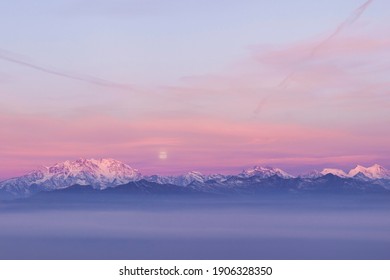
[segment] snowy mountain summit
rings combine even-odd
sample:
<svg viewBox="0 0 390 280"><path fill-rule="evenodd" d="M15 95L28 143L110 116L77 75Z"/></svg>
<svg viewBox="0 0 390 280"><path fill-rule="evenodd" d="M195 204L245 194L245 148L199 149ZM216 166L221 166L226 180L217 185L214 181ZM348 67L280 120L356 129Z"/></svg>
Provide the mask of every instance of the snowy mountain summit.
<svg viewBox="0 0 390 280"><path fill-rule="evenodd" d="M331 174L342 178L346 178L348 177L348 173L347 175L343 170L339 169L330 168L327 168L323 169L320 173L323 175Z"/></svg>
<svg viewBox="0 0 390 280"><path fill-rule="evenodd" d="M341 178L364 178L373 180L380 179L390 179L390 171L383 167L378 164L375 164L370 167L366 167L359 165L349 171L348 173L340 169L330 168L324 168L321 172L315 171L301 175L300 177L305 178L317 178L329 174L331 174Z"/></svg>
<svg viewBox="0 0 390 280"><path fill-rule="evenodd" d="M359 173L370 179L390 179L390 171L381 166L377 164L375 164L372 166L367 168L360 165L358 165L353 169L352 169L348 172L349 177L353 177L359 174Z"/></svg>
<svg viewBox="0 0 390 280"><path fill-rule="evenodd" d="M291 178L295 177L278 168L254 166L253 168L244 170L239 175L240 177L247 178L255 176L263 178L268 178L275 175L285 179Z"/></svg>
<svg viewBox="0 0 390 280"><path fill-rule="evenodd" d="M196 171L192 171L185 174L177 176L161 176L157 175L147 176L143 178L149 182L153 182L161 184L169 184L181 186L185 186L189 185L194 182L198 182L203 183L206 181L206 177L202 174Z"/></svg>
<svg viewBox="0 0 390 280"><path fill-rule="evenodd" d="M62 189L76 184L83 185L90 185L98 189L102 189L115 186L133 181L139 180L141 176L137 169L134 169L127 165L119 161L112 159L80 159L73 161L67 161L48 167L42 167L23 176L10 179L0 183L0 188L8 189L9 190L14 189L20 192L24 189L32 185L38 185L48 190L53 189Z"/></svg>
<svg viewBox="0 0 390 280"><path fill-rule="evenodd" d="M67 161L47 167L42 167L23 176L6 180L0 183L0 195L20 197L27 197L35 193L43 191L51 191L65 189L74 185L91 186L97 190L112 188L130 183L143 184L171 185L199 191L210 192L249 186L257 187L269 184L279 184L281 180L274 180L274 176L287 180L292 180L287 183L314 184L320 184L323 180L316 180L329 174L348 180L348 184L360 184L375 184L390 189L390 171L377 164L370 167L358 165L347 173L341 169L325 168L321 172L315 171L296 177L278 168L257 166L244 170L240 174L226 175L217 174L205 175L199 172L192 171L185 174L174 176L162 176L158 175L142 176L139 171L119 161L112 159L80 159L72 161Z"/></svg>

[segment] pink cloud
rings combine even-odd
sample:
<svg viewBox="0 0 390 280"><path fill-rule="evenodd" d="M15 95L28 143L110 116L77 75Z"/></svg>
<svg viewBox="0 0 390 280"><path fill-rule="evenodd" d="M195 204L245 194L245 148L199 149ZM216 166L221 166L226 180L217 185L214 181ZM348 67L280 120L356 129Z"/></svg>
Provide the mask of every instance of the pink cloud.
<svg viewBox="0 0 390 280"><path fill-rule="evenodd" d="M39 164L51 164L57 161L81 157L113 157L128 163L146 173L176 173L197 169L206 173L236 170L252 164L273 165L295 171L303 167L334 165L341 167L378 162L387 165L390 154L388 143L390 135L386 128L390 126L390 95L388 78L390 73L390 40L384 35L388 29L366 31L352 28L348 24L348 32L335 31L328 37L272 48L261 46L252 49L252 53L223 72L199 76L184 77L178 84L140 91L139 102L133 97L118 96L112 104L79 109L76 115L68 115L62 118L51 114L32 114L0 113L0 126L2 130L0 136L0 169L3 177L22 173ZM346 22L353 22L361 15L359 9ZM162 161L157 156L162 150L168 154L167 160ZM112 113L102 114L107 109L111 109Z"/></svg>
<svg viewBox="0 0 390 280"><path fill-rule="evenodd" d="M57 161L81 157L114 157L126 162L146 173L178 173L195 169L208 173L212 171L224 172L233 169L239 170L244 166L255 164L269 164L288 167L298 164L320 163L332 159L347 163L357 159L372 159L372 154L377 155L376 150L371 154L361 153L359 144L351 143L355 136L338 129L315 128L296 124L285 124L231 121L215 118L159 118L127 120L100 115L85 117L78 119L62 119L45 116L19 115L1 115L0 124L4 132L0 137L3 176L10 176L22 173L41 164L49 165ZM163 150L168 154L168 159L163 161L158 158L158 153ZM371 137L370 143L384 145L379 138Z"/></svg>

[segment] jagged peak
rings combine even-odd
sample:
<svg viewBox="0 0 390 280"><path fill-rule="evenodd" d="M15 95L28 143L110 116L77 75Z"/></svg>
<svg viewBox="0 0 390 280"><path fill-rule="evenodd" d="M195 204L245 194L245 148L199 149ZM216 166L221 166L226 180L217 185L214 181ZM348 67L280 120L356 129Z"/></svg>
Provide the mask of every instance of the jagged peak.
<svg viewBox="0 0 390 280"><path fill-rule="evenodd" d="M191 175L200 176L204 176L201 172L197 171L190 171L185 174L186 175Z"/></svg>
<svg viewBox="0 0 390 280"><path fill-rule="evenodd" d="M49 189L54 189L66 187L71 184L90 185L100 188L104 188L141 179L141 175L137 169L134 169L120 161L108 158L96 159L90 159L81 158L74 160L68 160L56 163L50 166L42 166L37 169L30 172L23 176L7 180L2 182L3 187L6 183L15 184L19 184L26 185L39 184L44 186Z"/></svg>
<svg viewBox="0 0 390 280"><path fill-rule="evenodd" d="M130 168L136 170L128 165L118 160L116 160L111 158L107 158L93 159L95 158L88 159L84 158L80 158L76 160L68 160L61 162L56 163L50 166L44 166L44 168L48 168L60 166L71 167L78 167L95 165L100 167L105 166L115 165L122 166L128 168Z"/></svg>
<svg viewBox="0 0 390 280"><path fill-rule="evenodd" d="M194 181L203 182L205 180L205 176L201 173L197 171L190 171L180 177L182 177L184 181L182 182L185 184L189 184Z"/></svg>
<svg viewBox="0 0 390 280"><path fill-rule="evenodd" d="M369 167L366 167L359 165L349 171L348 175L352 177L359 173L361 173L365 176L372 179L389 179L390 177L390 171L378 164L375 164Z"/></svg>
<svg viewBox="0 0 390 280"><path fill-rule="evenodd" d="M378 164L375 164L367 168L371 169L384 170L385 170L387 169L382 166Z"/></svg>
<svg viewBox="0 0 390 280"><path fill-rule="evenodd" d="M344 173L346 172L340 169L332 168L324 168L321 172L322 176L323 175L331 174L339 177L344 177L342 178L348 177L348 174Z"/></svg>
<svg viewBox="0 0 390 280"><path fill-rule="evenodd" d="M143 178L147 180L164 184L166 183L178 185L186 186L192 183L203 183L208 180L212 179L221 182L227 179L236 177L241 180L255 176L261 178L268 178L273 176L277 176L285 179L294 178L294 177L281 169L273 167L256 165L251 168L243 170L242 173L231 175L222 175L218 174L204 175L198 171L190 171L181 175L175 176L142 176L139 171L120 161L112 158L103 158L95 159L79 158L75 160L67 160L48 166L41 166L37 169L22 176L1 181L0 189L6 186L10 187L28 187L34 184L38 184L48 189L58 189L66 187L72 184L91 185L97 188L104 188L139 180ZM330 168L325 168L320 172L316 171L309 173L305 176L301 175L300 178L315 178L330 174L344 178L352 178L356 176L363 179L367 177L367 180L390 179L390 171L378 164L374 164L369 167L358 165L347 173L340 169Z"/></svg>
<svg viewBox="0 0 390 280"><path fill-rule="evenodd" d="M279 168L276 168L268 166L262 167L264 166L255 165L253 168L245 169L238 175L246 177L259 176L268 177L276 175L283 178L291 178L295 177L291 175Z"/></svg>

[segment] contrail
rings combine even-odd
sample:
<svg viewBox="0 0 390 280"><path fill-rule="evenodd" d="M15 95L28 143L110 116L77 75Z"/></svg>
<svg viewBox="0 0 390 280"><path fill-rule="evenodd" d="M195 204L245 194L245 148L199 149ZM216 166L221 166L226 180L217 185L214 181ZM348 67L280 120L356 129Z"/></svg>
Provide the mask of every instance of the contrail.
<svg viewBox="0 0 390 280"><path fill-rule="evenodd" d="M363 4L353 11L336 29L336 30L325 39L315 46L313 48L310 53L308 57L302 60L301 63L311 58L325 45L329 42L346 28L354 24L362 15L371 4L375 0L368 0ZM292 76L297 72L297 68L289 74L277 85L276 89L282 89L286 87L290 81ZM259 103L257 107L253 113L259 113L266 102L273 94L273 92L264 97Z"/></svg>
<svg viewBox="0 0 390 280"><path fill-rule="evenodd" d="M0 51L0 59L9 62L16 64L36 70L42 72L58 76L69 79L76 80L105 87L108 87L120 89L134 90L133 86L125 84L122 84L103 79L96 77L84 75L76 74L70 74L63 71L51 69L47 67L34 63L28 61L23 59L17 58L7 55L4 51Z"/></svg>
<svg viewBox="0 0 390 280"><path fill-rule="evenodd" d="M353 13L343 22L337 27L335 31L319 44L315 47L313 49L310 55L311 56L312 56L327 43L330 41L345 29L353 24L358 20L368 7L374 0L368 0L362 5L353 11Z"/></svg>

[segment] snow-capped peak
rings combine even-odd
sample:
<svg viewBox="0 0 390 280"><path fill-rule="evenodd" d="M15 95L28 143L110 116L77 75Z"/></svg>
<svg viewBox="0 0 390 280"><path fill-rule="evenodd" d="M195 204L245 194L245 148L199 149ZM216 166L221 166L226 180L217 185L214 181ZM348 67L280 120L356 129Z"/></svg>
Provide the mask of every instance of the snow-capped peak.
<svg viewBox="0 0 390 280"><path fill-rule="evenodd" d="M161 176L157 175L147 176L143 177L145 180L161 184L171 184L181 186L185 186L189 185L194 182L204 183L206 181L206 177L202 174L200 172L194 171L190 171L185 174L177 176Z"/></svg>
<svg viewBox="0 0 390 280"><path fill-rule="evenodd" d="M81 174L89 173L91 175L95 175L99 177L110 178L114 179L117 178L129 177L134 178L138 178L140 174L137 169L134 169L127 165L119 161L112 159L85 159L81 158L74 161L66 161L62 163L58 163L50 167L46 167L49 174L58 175L60 174L68 177L71 176L77 176Z"/></svg>
<svg viewBox="0 0 390 280"><path fill-rule="evenodd" d="M367 168L363 166L359 165L358 165L353 169L350 170L348 174L351 178L359 173L360 173L367 177L367 178L374 179L390 179L390 171L386 169L378 164L374 164L373 166Z"/></svg>
<svg viewBox="0 0 390 280"><path fill-rule="evenodd" d="M69 160L46 167L44 166L26 174L20 177L14 178L0 182L0 190L9 193L28 196L36 189L43 190L53 190L66 188L76 184L81 185L90 185L99 189L103 189L116 186L143 179L152 182L197 188L211 184L221 185L222 184L235 186L241 182L246 181L245 178L256 177L248 181L255 181L259 178L263 179L275 176L286 179L295 177L278 168L255 166L254 167L243 171L237 175L228 175L214 174L206 176L196 171L192 171L182 175L176 176L161 176L157 175L147 176L141 176L138 170L131 167L117 160L108 158L100 159L85 159L81 158L73 161ZM383 179L390 180L390 171L379 165L376 164L370 167L366 167L358 165L347 174L343 170L330 168L325 168L320 172L316 171L300 176L302 178L314 179L325 175L330 174L343 178L352 178L367 181L379 179Z"/></svg>
<svg viewBox="0 0 390 280"><path fill-rule="evenodd" d="M195 171L191 171L187 173L176 178L176 182L177 184L185 186L190 184L194 182L199 182L203 183L205 180L205 176L199 172Z"/></svg>
<svg viewBox="0 0 390 280"><path fill-rule="evenodd" d="M282 170L278 168L256 166L255 166L254 167L250 169L244 170L238 175L241 177L249 178L250 177L256 176L264 178L267 178L276 175L282 178L291 178L295 177Z"/></svg>
<svg viewBox="0 0 390 280"><path fill-rule="evenodd" d="M323 175L332 174L339 177L344 178L350 177L342 170L341 169L327 168L326 168L321 171L322 176Z"/></svg>
<svg viewBox="0 0 390 280"><path fill-rule="evenodd" d="M27 188L35 183L47 189L59 189L68 187L75 184L84 185L91 185L97 188L105 188L127 183L131 181L135 181L141 179L141 174L135 169L119 161L112 159L85 159L81 158L72 162L68 160L48 167L42 167L23 176L7 180L1 183L0 188L6 188L19 187Z"/></svg>

